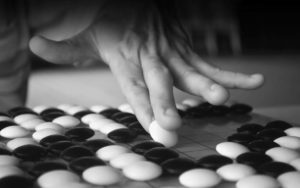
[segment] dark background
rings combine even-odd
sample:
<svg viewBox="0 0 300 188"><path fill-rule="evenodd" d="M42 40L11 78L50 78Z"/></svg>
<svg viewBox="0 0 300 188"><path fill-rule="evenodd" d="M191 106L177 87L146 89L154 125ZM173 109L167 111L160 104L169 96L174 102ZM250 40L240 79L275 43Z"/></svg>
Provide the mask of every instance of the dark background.
<svg viewBox="0 0 300 188"><path fill-rule="evenodd" d="M230 55L230 39L228 36L231 31L226 31L226 27L233 22L238 29L238 33L241 42L242 54L259 54L264 53L268 54L273 53L299 53L300 49L300 24L299 20L300 16L300 7L297 0L197 0L178 0L180 14L183 19L183 23L188 25L191 21L195 23L190 32L194 33L193 37L197 42L197 46L202 54L206 54L205 46L202 45L205 37L202 32L204 26L216 28L211 32L216 32L218 40L219 53L213 55L220 55L225 54Z"/></svg>
<svg viewBox="0 0 300 188"><path fill-rule="evenodd" d="M270 0L254 1L245 0L240 2L237 12L240 27L241 35L242 40L245 51L256 51L262 53L265 49L267 53L274 51L283 53L289 52L293 52L297 53L300 49L300 9L299 2L295 0L278 0L274 1Z"/></svg>

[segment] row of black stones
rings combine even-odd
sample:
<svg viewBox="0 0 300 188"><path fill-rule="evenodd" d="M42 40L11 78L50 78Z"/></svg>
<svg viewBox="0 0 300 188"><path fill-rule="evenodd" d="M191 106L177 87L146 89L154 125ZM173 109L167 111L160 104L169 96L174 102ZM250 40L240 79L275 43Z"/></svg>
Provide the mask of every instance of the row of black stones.
<svg viewBox="0 0 300 188"><path fill-rule="evenodd" d="M120 142L124 143L131 142L139 135L148 135L148 134L144 129L140 123L138 121L135 115L130 113L125 112L121 112L121 111L117 109L111 108L112 109L107 109L99 113L107 118L112 120L118 123L125 125L127 128L118 129L110 132L111 133L108 133L107 137L116 142Z"/></svg>
<svg viewBox="0 0 300 188"><path fill-rule="evenodd" d="M252 107L246 104L238 103L230 105L232 106L220 105L213 105L207 102L204 102L194 107L188 108L186 111L178 110L180 115L185 118L198 118L211 117L215 117L235 115L245 115L251 112L252 111Z"/></svg>
<svg viewBox="0 0 300 188"><path fill-rule="evenodd" d="M35 178L46 172L53 170L60 169L69 169L79 174L79 175L86 169L92 166L99 165L106 165L103 161L96 157L95 156L95 152L99 149L106 146L114 144L108 140L100 139L95 139L93 140L89 140L81 143L68 141L58 141L51 144L46 148L40 146L32 145L27 145L19 147L13 151L14 155L22 160L22 162L33 162L33 166L28 167L22 168ZM9 153L9 151L4 152L0 153L10 155L13 153ZM61 160L59 159L64 159L64 162L56 162Z"/></svg>
<svg viewBox="0 0 300 188"><path fill-rule="evenodd" d="M137 143L138 144L132 145L131 150L136 153L142 155L148 160L158 164L163 168L165 176L166 175L178 175L184 172L185 171L196 167L196 163L194 161L187 158L180 157L178 153L172 149L166 148L160 143L154 141L148 140Z"/></svg>
<svg viewBox="0 0 300 188"><path fill-rule="evenodd" d="M278 120L269 122L264 126L259 124L253 123L245 124L238 128L237 127L237 132L226 138L229 141L239 143L247 147L251 152L244 153L237 157L236 160L238 163L242 163L251 166L256 169L257 173L264 174L275 177L275 178L284 173L291 171L296 171L296 169L290 165L286 163L274 161L273 162L272 158L265 154L266 151L272 148L280 146L273 141L278 138L286 135L287 134L283 131L293 126L285 121Z"/></svg>

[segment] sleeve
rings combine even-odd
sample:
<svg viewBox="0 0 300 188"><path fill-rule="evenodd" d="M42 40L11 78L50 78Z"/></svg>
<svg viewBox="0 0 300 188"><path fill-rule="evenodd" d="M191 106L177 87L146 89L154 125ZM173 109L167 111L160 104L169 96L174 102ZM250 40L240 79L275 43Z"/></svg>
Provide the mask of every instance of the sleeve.
<svg viewBox="0 0 300 188"><path fill-rule="evenodd" d="M17 1L5 0L0 2L0 12L2 12L0 15L0 83L0 110L6 110L15 106L25 105L26 100L27 88L30 69L30 65L28 61L28 46L29 34L27 26L24 1Z"/></svg>

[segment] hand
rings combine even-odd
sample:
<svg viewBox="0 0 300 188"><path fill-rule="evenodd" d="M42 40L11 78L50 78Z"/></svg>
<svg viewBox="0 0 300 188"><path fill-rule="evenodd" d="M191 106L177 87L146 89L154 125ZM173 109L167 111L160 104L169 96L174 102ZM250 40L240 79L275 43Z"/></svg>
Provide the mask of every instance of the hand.
<svg viewBox="0 0 300 188"><path fill-rule="evenodd" d="M259 74L248 75L221 70L218 68L202 60L193 50L188 39L188 36L178 21L169 9L165 9L150 1L116 1L107 1L105 5L100 8L98 14L90 25L77 35L68 39L57 42L38 36L31 39L30 43L30 47L33 52L48 61L56 63L71 63L81 65L94 61L103 61L108 64L119 83L123 92L142 125L147 131L151 120L156 119L166 130L174 130L181 126L181 120L176 110L173 92L173 86L196 96L201 96L209 102L213 104L222 104L228 99L229 95L228 89L232 88L249 89L253 89L259 87L263 82L263 76Z"/></svg>

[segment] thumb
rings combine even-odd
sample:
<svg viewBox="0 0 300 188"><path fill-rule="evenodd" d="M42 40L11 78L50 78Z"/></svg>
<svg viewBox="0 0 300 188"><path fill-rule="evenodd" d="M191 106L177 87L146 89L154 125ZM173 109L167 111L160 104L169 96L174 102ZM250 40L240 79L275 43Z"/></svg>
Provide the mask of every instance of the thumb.
<svg viewBox="0 0 300 188"><path fill-rule="evenodd" d="M30 48L33 53L40 57L49 62L60 64L73 64L80 60L80 54L78 48L74 45L72 45L71 41L67 40L59 41L55 41L47 39L41 36L35 36L30 40L29 45Z"/></svg>

